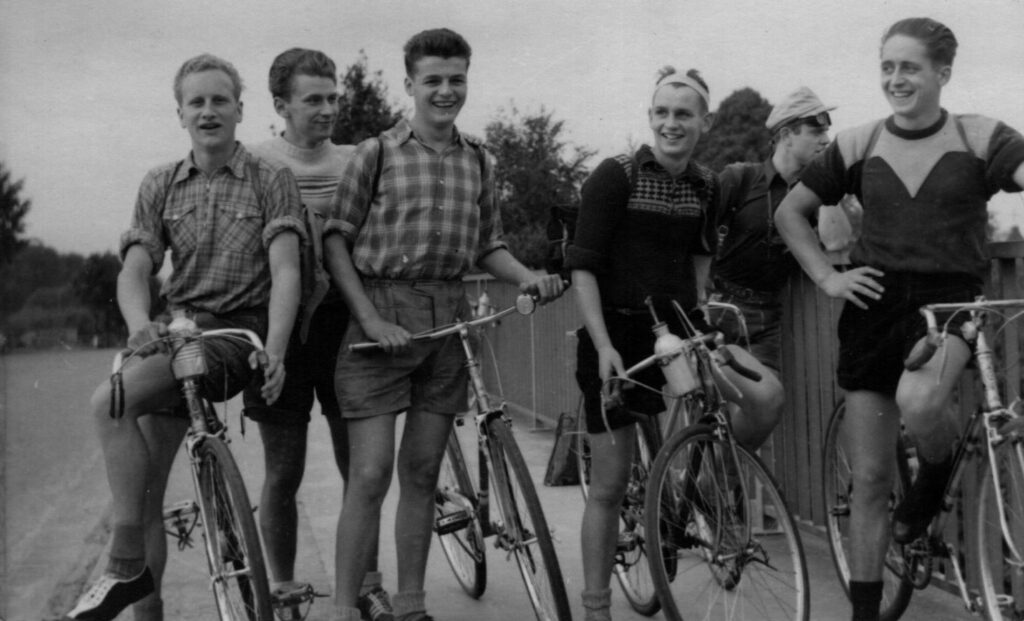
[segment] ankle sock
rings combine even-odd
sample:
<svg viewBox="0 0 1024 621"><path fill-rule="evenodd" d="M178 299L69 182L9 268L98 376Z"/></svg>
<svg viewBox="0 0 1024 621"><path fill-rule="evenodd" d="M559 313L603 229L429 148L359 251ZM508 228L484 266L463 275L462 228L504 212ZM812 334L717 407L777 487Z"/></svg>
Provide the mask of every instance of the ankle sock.
<svg viewBox="0 0 1024 621"><path fill-rule="evenodd" d="M369 571L365 574L359 593L360 596L367 594L375 588L382 586L382 573L378 571Z"/></svg>
<svg viewBox="0 0 1024 621"><path fill-rule="evenodd" d="M417 591L400 591L395 593L391 598L393 613L396 619L400 619L404 616L416 613L421 613L425 612L425 591L421 590Z"/></svg>
<svg viewBox="0 0 1024 621"><path fill-rule="evenodd" d="M584 608L584 621L610 621L611 588L606 589L583 591L581 595Z"/></svg>
<svg viewBox="0 0 1024 621"><path fill-rule="evenodd" d="M850 589L850 597L853 608L853 621L878 621L879 617L883 587L883 581L851 581L849 585Z"/></svg>
<svg viewBox="0 0 1024 621"><path fill-rule="evenodd" d="M126 524L118 524L113 527L111 545L108 562L105 572L108 576L123 580L137 577L145 568L145 555L144 532L142 525Z"/></svg>

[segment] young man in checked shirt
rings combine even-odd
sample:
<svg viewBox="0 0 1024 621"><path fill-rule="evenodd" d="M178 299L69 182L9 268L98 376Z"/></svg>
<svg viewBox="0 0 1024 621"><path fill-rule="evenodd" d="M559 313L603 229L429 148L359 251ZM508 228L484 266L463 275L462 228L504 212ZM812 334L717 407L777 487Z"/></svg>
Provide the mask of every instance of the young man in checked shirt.
<svg viewBox="0 0 1024 621"><path fill-rule="evenodd" d="M129 230L121 237L122 268L118 278L118 302L129 331L128 346L148 355L125 365L123 377L125 407L122 420L110 418L110 384L103 381L92 397L92 409L107 466L107 475L113 498L113 529L109 560L103 574L67 616L72 619L109 621L137 600L135 620L162 621L163 611L159 588L167 554L162 515L163 495L174 457L188 427L166 349L142 346L167 332L168 316L150 319L149 277L158 271L169 249L174 270L161 289L170 310L183 310L202 328L238 327L252 329L264 337L270 360L261 394L269 404L276 400L284 381L283 360L299 300L299 241L304 234L299 189L289 169L254 158L235 139L235 127L242 117L241 80L233 65L208 54L185 61L173 82L180 123L190 134L192 149L185 159L150 170L142 182ZM226 401L248 384L255 362L250 346L224 339L212 339L202 344L209 370L202 383L206 397Z"/></svg>
<svg viewBox="0 0 1024 621"><path fill-rule="evenodd" d="M461 36L445 28L416 34L405 44L406 93L414 99L414 116L384 133L359 145L339 184L323 241L328 268L350 307L351 319L338 356L336 389L349 432L350 474L338 526L335 621L357 621L361 616L355 604L374 544L364 533L375 531L393 470L397 414L407 412L402 443L398 451L398 474L401 490L396 520L398 588L392 602L396 621L426 621L424 577L432 529L435 486L453 416L465 408L467 377L459 342L454 336L438 342L412 342L410 335L469 315L462 278L474 265L539 297L542 303L560 296L564 286L557 275L537 276L516 260L501 240L501 225L494 192L493 159L475 142L458 132L454 122L466 99L471 48ZM373 353L349 353L347 343L377 341L384 351Z"/></svg>

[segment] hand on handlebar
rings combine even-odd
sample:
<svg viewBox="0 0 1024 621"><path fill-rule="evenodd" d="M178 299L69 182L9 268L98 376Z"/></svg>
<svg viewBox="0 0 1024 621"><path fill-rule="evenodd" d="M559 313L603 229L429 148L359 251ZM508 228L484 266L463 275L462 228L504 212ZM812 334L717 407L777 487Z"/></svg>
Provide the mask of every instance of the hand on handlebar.
<svg viewBox="0 0 1024 621"><path fill-rule="evenodd" d="M560 275L556 274L537 276L535 279L521 283L519 288L522 292L535 296L540 304L545 304L554 300L561 296L565 290L566 284Z"/></svg>
<svg viewBox="0 0 1024 621"><path fill-rule="evenodd" d="M874 278L882 277L884 273L875 268L864 266L841 272L835 271L828 275L818 286L831 297L846 299L862 309L867 309L867 304L861 298L879 300L885 288Z"/></svg>
<svg viewBox="0 0 1024 621"><path fill-rule="evenodd" d="M162 340L168 333L168 329L166 324L159 322L149 322L141 328L130 335L127 341L127 347L134 352L136 356L143 358L158 353L169 353L169 346L166 340Z"/></svg>
<svg viewBox="0 0 1024 621"><path fill-rule="evenodd" d="M398 325L385 321L379 316L367 322L362 326L368 340L378 343L380 349L388 353L399 353L408 349L412 342L412 335L405 329Z"/></svg>

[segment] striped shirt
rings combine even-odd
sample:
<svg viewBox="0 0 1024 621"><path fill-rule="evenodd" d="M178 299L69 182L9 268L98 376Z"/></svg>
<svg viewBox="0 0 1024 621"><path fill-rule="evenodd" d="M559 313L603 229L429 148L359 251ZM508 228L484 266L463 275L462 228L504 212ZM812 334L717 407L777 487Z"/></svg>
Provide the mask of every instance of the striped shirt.
<svg viewBox="0 0 1024 621"><path fill-rule="evenodd" d="M358 145L340 180L324 234L340 233L351 244L353 263L360 275L372 278L407 280L427 279L450 280L461 278L486 254L505 245L501 240L501 220L495 200L492 159L483 149L456 132L452 143L439 153L421 143L413 134L409 123L403 120L393 128ZM376 192L374 188L378 148L382 148L382 165ZM486 158L486 165L481 166L481 157Z"/></svg>
<svg viewBox="0 0 1024 621"><path fill-rule="evenodd" d="M267 249L275 236L284 231L294 231L304 238L299 189L289 169L252 157L239 143L231 159L211 176L204 175L195 165L190 154L185 160L164 165L149 171L141 184L130 229L121 236L120 251L122 260L131 245L142 244L152 260L154 274L161 268L166 250L170 250L173 271L160 292L172 307L185 307L217 314L266 306L269 300L270 274ZM250 176L250 158L257 164L260 192L259 197Z"/></svg>

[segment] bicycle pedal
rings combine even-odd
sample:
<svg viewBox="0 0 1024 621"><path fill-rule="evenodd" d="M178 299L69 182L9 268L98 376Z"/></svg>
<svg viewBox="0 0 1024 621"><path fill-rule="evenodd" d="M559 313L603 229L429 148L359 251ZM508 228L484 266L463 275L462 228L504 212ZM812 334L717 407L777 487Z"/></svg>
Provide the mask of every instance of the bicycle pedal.
<svg viewBox="0 0 1024 621"><path fill-rule="evenodd" d="M629 531L620 532L617 540L616 549L617 552L633 552L638 546L638 537L635 532Z"/></svg>
<svg viewBox="0 0 1024 621"><path fill-rule="evenodd" d="M472 522L473 516L471 511L463 509L441 515L435 519L434 529L437 534L442 535L450 534L466 527Z"/></svg>
<svg viewBox="0 0 1024 621"><path fill-rule="evenodd" d="M198 513L198 506L193 500L184 500L172 505L168 505L163 508L163 518L165 521L170 520L176 520L190 515L194 515Z"/></svg>

